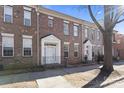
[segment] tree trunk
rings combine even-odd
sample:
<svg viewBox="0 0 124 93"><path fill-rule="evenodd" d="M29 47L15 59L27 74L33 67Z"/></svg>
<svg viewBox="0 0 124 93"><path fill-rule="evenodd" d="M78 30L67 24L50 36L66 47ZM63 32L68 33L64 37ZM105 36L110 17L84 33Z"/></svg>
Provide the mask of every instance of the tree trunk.
<svg viewBox="0 0 124 93"><path fill-rule="evenodd" d="M107 73L111 73L114 69L113 70L112 56L112 31L108 30L110 31L104 31L103 35L104 45L104 62L103 66L101 70L107 72Z"/></svg>

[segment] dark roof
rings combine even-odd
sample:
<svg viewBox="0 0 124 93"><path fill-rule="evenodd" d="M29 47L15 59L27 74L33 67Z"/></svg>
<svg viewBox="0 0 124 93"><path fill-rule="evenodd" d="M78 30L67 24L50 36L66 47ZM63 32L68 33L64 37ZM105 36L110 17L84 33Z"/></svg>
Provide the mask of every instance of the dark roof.
<svg viewBox="0 0 124 93"><path fill-rule="evenodd" d="M52 35L53 34L48 34L44 36L39 39Z"/></svg>
<svg viewBox="0 0 124 93"><path fill-rule="evenodd" d="M87 42L89 39L85 39L83 43L83 44Z"/></svg>

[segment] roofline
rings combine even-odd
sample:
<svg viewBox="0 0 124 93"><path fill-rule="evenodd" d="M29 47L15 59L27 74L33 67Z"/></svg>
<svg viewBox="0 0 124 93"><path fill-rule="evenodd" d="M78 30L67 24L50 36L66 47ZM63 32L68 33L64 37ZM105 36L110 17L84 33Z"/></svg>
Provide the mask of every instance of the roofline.
<svg viewBox="0 0 124 93"><path fill-rule="evenodd" d="M95 24L91 22L81 19L74 17L71 16L60 12L56 11L46 8L45 8L41 6L31 5L30 7L39 9L39 12L44 14L48 14L47 15L59 18L64 19L62 20L72 21L76 23L90 27L97 29L95 28L97 28Z"/></svg>

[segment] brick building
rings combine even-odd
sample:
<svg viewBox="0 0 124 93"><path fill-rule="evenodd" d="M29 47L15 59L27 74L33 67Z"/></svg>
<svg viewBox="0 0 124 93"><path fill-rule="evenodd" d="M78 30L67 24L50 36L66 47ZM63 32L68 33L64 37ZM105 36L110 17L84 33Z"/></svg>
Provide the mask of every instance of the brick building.
<svg viewBox="0 0 124 93"><path fill-rule="evenodd" d="M13 6L9 5L7 6L0 6L0 57L0 65L3 65L5 69L8 68L15 68L31 66L37 65L54 64L65 64L65 60L70 64L78 63L82 62L82 47L83 49L82 40L82 21L80 20L67 15L62 14L54 11L43 8L42 7L40 8L36 6Z"/></svg>
<svg viewBox="0 0 124 93"><path fill-rule="evenodd" d="M119 60L124 60L124 34L120 34L118 31L114 31L113 36L113 55L115 58L119 57L121 59Z"/></svg>
<svg viewBox="0 0 124 93"><path fill-rule="evenodd" d="M19 5L15 6L10 5L2 6L1 4L0 9L0 65L4 67L4 69L13 68L22 68L41 65L57 64L61 64L64 65L65 63L70 64L74 64L79 63L83 61L85 55L88 55L89 60L92 60L92 56L99 53L103 54L103 45L100 31L98 31L94 24L91 23L83 20L79 19L54 11L42 7L36 6L23 6Z"/></svg>

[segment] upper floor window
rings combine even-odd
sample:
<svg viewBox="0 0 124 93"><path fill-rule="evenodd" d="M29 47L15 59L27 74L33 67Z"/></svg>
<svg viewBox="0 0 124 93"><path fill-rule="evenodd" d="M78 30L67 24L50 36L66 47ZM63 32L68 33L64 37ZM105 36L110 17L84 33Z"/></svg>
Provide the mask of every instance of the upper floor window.
<svg viewBox="0 0 124 93"><path fill-rule="evenodd" d="M69 42L64 42L64 57L68 57L69 55Z"/></svg>
<svg viewBox="0 0 124 93"><path fill-rule="evenodd" d="M85 28L85 38L88 38L88 30L89 29Z"/></svg>
<svg viewBox="0 0 124 93"><path fill-rule="evenodd" d="M32 36L29 36L23 35L23 56L32 56Z"/></svg>
<svg viewBox="0 0 124 93"><path fill-rule="evenodd" d="M14 56L14 36L15 35L11 34L2 33L2 56L6 57L10 57Z"/></svg>
<svg viewBox="0 0 124 93"><path fill-rule="evenodd" d="M78 57L78 55L79 43L74 43L74 57Z"/></svg>
<svg viewBox="0 0 124 93"><path fill-rule="evenodd" d="M97 31L97 40L100 40L100 31Z"/></svg>
<svg viewBox="0 0 124 93"><path fill-rule="evenodd" d="M68 21L64 21L64 25L63 23L64 27L64 35L69 35L69 22Z"/></svg>
<svg viewBox="0 0 124 93"><path fill-rule="evenodd" d="M78 25L74 25L73 27L74 31L74 36L78 36Z"/></svg>
<svg viewBox="0 0 124 93"><path fill-rule="evenodd" d="M13 7L8 5L5 5L4 8L4 22L11 23L13 22Z"/></svg>
<svg viewBox="0 0 124 93"><path fill-rule="evenodd" d="M25 7L24 7L24 25L27 26L31 26L31 8Z"/></svg>
<svg viewBox="0 0 124 93"><path fill-rule="evenodd" d="M113 42L117 41L115 39L115 33L113 33L112 38L112 42Z"/></svg>
<svg viewBox="0 0 124 93"><path fill-rule="evenodd" d="M48 17L48 25L49 27L53 27L53 17L49 16Z"/></svg>
<svg viewBox="0 0 124 93"><path fill-rule="evenodd" d="M94 39L94 30L91 30L92 34L91 32L92 38L93 41Z"/></svg>

